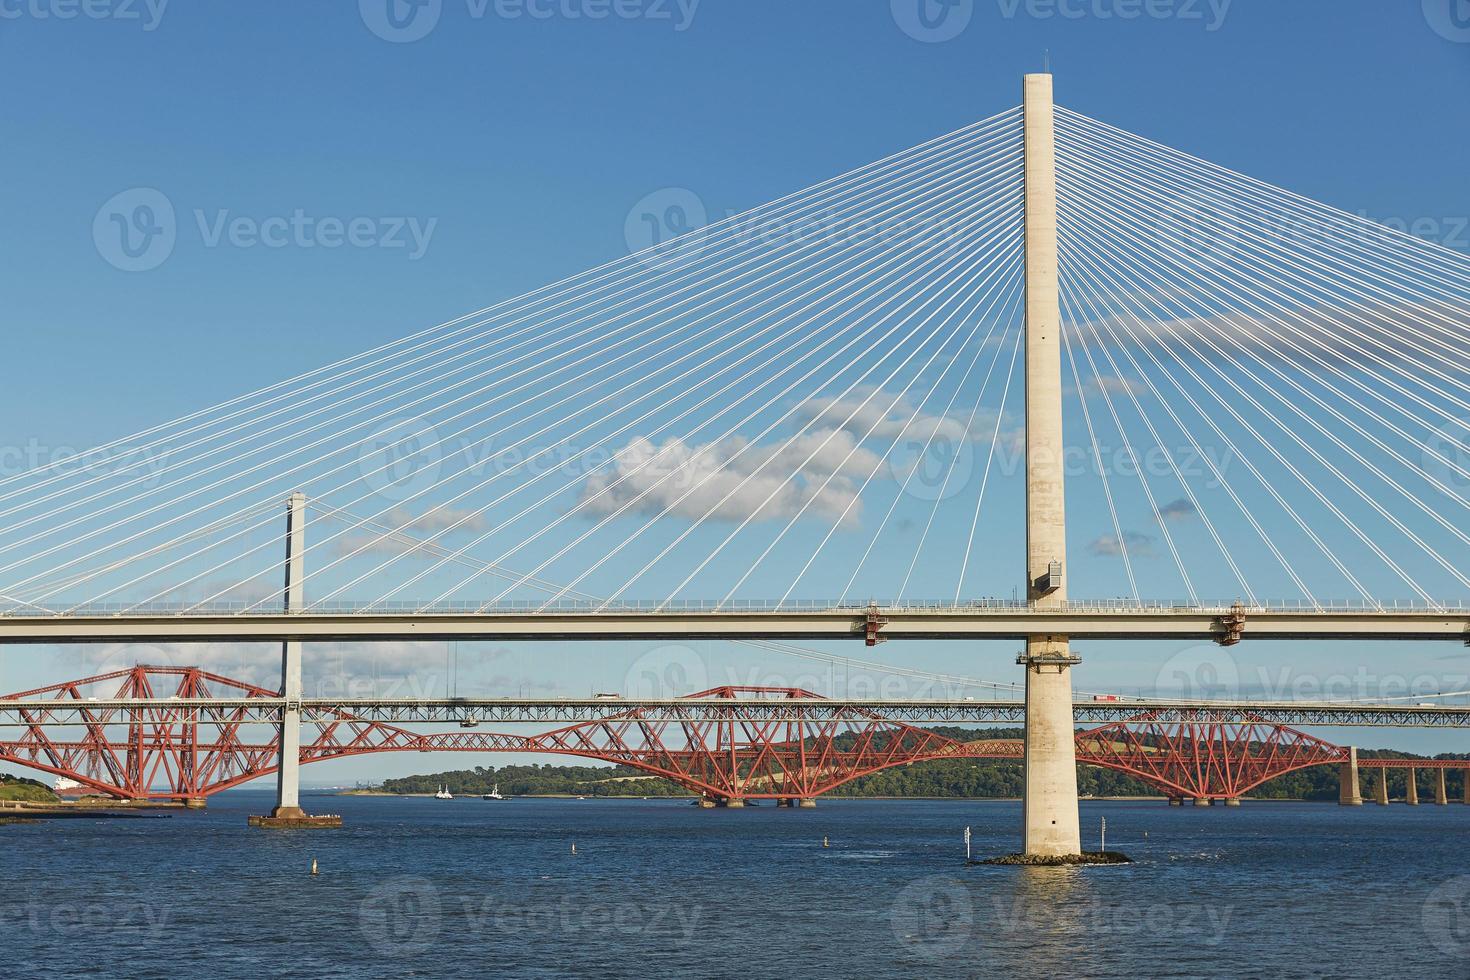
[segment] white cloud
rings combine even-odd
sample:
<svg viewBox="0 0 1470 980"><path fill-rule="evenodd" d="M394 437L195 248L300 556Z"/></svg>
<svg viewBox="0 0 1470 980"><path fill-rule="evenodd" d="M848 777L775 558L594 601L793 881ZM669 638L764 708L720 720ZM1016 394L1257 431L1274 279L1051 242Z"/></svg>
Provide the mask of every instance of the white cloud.
<svg viewBox="0 0 1470 980"><path fill-rule="evenodd" d="M306 646L303 653L303 684L307 697L443 696L447 644L433 641L394 641L375 643L315 643ZM280 689L280 646L273 643L205 643L197 644L102 644L90 648L72 680L129 669L135 666L198 667L207 672L273 691ZM459 646L456 663L461 674L466 675L477 665L498 660L506 654L506 650L467 643ZM172 694L172 686L155 691L159 697Z"/></svg>
<svg viewBox="0 0 1470 980"><path fill-rule="evenodd" d="M797 416L829 427L839 427L856 435L888 440L903 438L920 441L931 438L957 441L967 438L964 419L918 412L903 394L893 394L869 386L842 397L819 397L806 400L797 409Z"/></svg>
<svg viewBox="0 0 1470 980"><path fill-rule="evenodd" d="M1127 378L1117 375L1104 375L1098 374L1083 382L1082 387L1083 393L1090 396L1106 394L1139 395L1144 393L1148 390L1146 384L1140 379Z"/></svg>
<svg viewBox="0 0 1470 980"><path fill-rule="evenodd" d="M593 513L610 513L635 500L632 510L657 514L669 509L676 515L698 519L708 512L713 520L770 520L791 517L800 512L832 520L841 517L846 525L858 522L862 503L856 499L856 482L880 467L878 455L857 445L852 433L825 429L804 434L788 442L754 446L741 436L692 446L675 437L658 446L643 437L636 438L616 454L611 467L590 475L580 498Z"/></svg>
<svg viewBox="0 0 1470 980"><path fill-rule="evenodd" d="M1137 531L1125 530L1120 541L1118 536L1110 534L1099 537L1088 544L1087 549L1090 554L1101 557L1114 556L1121 556L1126 550L1130 557L1153 557L1156 553L1154 549L1155 537Z"/></svg>
<svg viewBox="0 0 1470 980"><path fill-rule="evenodd" d="M1025 432L1020 421L989 406L980 405L971 418L969 405L961 412L940 415L918 411L905 395L891 393L870 386L858 388L842 398L811 398L801 404L795 413L798 417L842 428L865 440L901 440L914 446L956 444L967 441L987 445L995 437L999 451L1017 453L1024 452ZM907 474L907 468L896 464L889 475L901 481Z"/></svg>
<svg viewBox="0 0 1470 980"><path fill-rule="evenodd" d="M363 527L356 530L344 530L334 538L331 547L333 555L367 554L408 555L434 558L438 547L442 547L445 539L457 533L481 530L486 526L484 515L470 508L441 507L433 510L425 503L425 512L417 515L402 507L395 508L374 522L382 527ZM442 531L426 545L420 540ZM399 529L390 534L382 529L388 527Z"/></svg>

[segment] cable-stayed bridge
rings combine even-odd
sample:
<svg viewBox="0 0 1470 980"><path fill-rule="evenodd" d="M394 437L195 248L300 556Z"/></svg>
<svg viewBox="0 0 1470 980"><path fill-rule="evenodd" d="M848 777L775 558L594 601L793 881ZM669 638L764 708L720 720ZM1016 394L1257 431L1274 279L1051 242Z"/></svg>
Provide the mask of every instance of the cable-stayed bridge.
<svg viewBox="0 0 1470 980"><path fill-rule="evenodd" d="M1060 856L1077 852L1069 638L1465 639L1470 636L1470 259L1052 104L1050 76L1030 75L1019 107L593 270L0 483L0 642L284 640L282 758L299 723L301 641L446 638L1024 638L1027 685L1027 852ZM282 812L296 812L293 765L282 767Z"/></svg>

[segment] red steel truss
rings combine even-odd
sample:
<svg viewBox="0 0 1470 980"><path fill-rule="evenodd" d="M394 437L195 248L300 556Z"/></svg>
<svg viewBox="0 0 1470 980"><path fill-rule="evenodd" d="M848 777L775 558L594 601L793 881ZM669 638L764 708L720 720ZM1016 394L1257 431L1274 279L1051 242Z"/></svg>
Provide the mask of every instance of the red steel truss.
<svg viewBox="0 0 1470 980"><path fill-rule="evenodd" d="M302 763L382 751L548 753L619 763L672 780L710 799L811 799L865 774L922 761L957 758L1022 759L1022 743L1013 740L961 741L859 710L835 719L825 714L802 717L801 702L820 698L800 689L726 686L691 695L689 707L637 708L604 720L573 725L532 736L468 731L426 734L341 713L303 724ZM0 759L73 779L101 794L134 799L198 799L276 771L277 738L259 725L246 725L242 708L222 707L184 710L159 707L83 710L83 737L59 742L46 711L27 712L19 737L0 742ZM1346 750L1296 730L1243 717L1238 722L1164 722L1145 716L1077 734L1077 761L1127 773L1175 797L1234 798L1275 777L1304 767L1345 762ZM276 692L193 668L142 666L8 696L5 700L55 698L72 708L90 699L247 698L279 696ZM727 705L698 704L694 699L781 699L791 702L790 719L775 722Z"/></svg>
<svg viewBox="0 0 1470 980"><path fill-rule="evenodd" d="M1270 779L1310 766L1338 763L1346 760L1346 750L1290 727L1266 724L1245 717L1237 722L1160 722L1146 716L1079 733L1077 740L1078 760L1124 772L1177 797L1212 798L1237 798Z"/></svg>

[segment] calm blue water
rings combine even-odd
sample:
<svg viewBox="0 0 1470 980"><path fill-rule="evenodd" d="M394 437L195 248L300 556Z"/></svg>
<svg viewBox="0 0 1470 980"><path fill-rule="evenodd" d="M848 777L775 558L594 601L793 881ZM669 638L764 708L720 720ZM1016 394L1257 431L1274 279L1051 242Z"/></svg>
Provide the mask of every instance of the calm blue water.
<svg viewBox="0 0 1470 980"><path fill-rule="evenodd" d="M1070 870L963 867L961 829L971 824L977 854L1015 849L1020 806L1014 803L822 801L816 810L703 811L678 801L505 801L311 797L307 809L344 814L343 831L271 832L246 829L245 815L269 809L270 793L243 790L214 797L209 811L156 820L71 821L0 827L6 864L0 919L6 977L120 975L143 977L623 976L1104 977L1217 976L1324 977L1470 977L1470 808L1247 804L1239 809L1172 809L1158 803L1083 803L1083 822L1092 846L1101 815L1108 819L1108 844L1140 860L1132 867Z"/></svg>

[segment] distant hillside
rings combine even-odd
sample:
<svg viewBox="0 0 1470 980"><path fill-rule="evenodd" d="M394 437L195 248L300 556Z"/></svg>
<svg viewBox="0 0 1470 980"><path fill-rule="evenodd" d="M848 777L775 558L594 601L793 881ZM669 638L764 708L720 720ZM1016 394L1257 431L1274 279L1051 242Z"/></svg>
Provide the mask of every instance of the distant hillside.
<svg viewBox="0 0 1470 980"><path fill-rule="evenodd" d="M480 767L384 780L381 791L398 794L431 794L446 784L454 795L482 795L497 785L503 795L561 795L617 797L692 796L687 790L671 782L626 766L543 766ZM1013 798L1021 795L1021 766L1010 760L957 759L919 763L889 769L859 778L832 791L831 796L854 798ZM1269 799L1334 800L1338 797L1338 769L1330 766L1319 766L1289 774L1260 786L1249 795ZM1079 793L1091 796L1160 796L1159 790L1116 771L1078 765ZM963 741L1021 738L1020 728L974 729L944 726L929 730ZM1359 758L1423 758L1394 750L1359 750ZM1461 799L1463 774L1459 769L1446 773L1448 791L1454 799ZM1390 771L1390 793L1402 797L1406 773ZM1362 779L1363 794L1371 793L1373 776L1365 772ZM1428 792L1430 775L1420 772L1421 795ZM1464 754L1445 754L1434 758L1470 758Z"/></svg>
<svg viewBox="0 0 1470 980"><path fill-rule="evenodd" d="M44 784L35 780L0 774L0 801L11 802L55 802L58 798L55 793Z"/></svg>
<svg viewBox="0 0 1470 980"><path fill-rule="evenodd" d="M503 795L648 796L689 796L687 791L665 780L625 766L546 766L479 767L385 780L380 788L386 792L398 794L431 794L446 784L452 794L466 796L487 794L497 785Z"/></svg>

